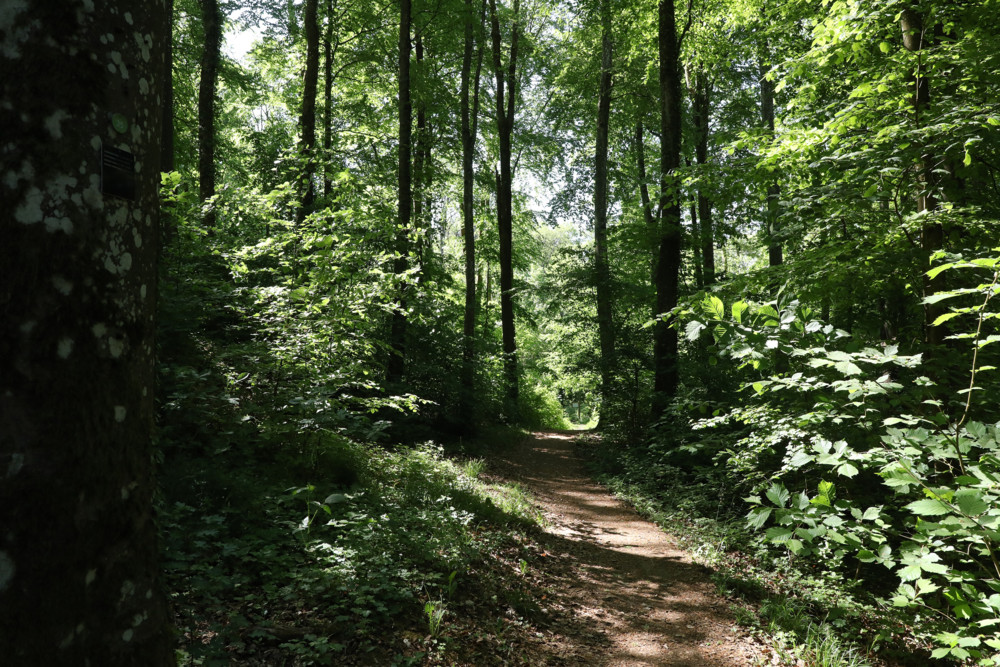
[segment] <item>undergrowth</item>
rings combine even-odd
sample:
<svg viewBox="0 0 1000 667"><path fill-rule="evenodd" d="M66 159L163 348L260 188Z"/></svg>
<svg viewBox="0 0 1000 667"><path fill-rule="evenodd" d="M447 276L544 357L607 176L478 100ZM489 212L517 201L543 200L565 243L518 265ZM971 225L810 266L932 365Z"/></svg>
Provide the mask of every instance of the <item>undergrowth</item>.
<svg viewBox="0 0 1000 667"><path fill-rule="evenodd" d="M530 611L518 602L530 598L518 569L530 553L529 532L539 519L520 486L488 483L478 478L489 444L464 442L448 449L429 441L413 445L394 444L391 420L417 412L425 402L411 395L392 395L367 382L365 366L349 367L338 354L378 356L357 340L349 351L332 346L319 322L300 326L320 317L310 304L287 299L259 276L262 287L235 280L228 260L207 250L215 243L183 228L165 263L159 333L159 516L166 585L171 598L180 665L318 665L519 662L519 632L528 633ZM328 326L353 327L358 310L322 315ZM519 437L509 430L493 438Z"/></svg>

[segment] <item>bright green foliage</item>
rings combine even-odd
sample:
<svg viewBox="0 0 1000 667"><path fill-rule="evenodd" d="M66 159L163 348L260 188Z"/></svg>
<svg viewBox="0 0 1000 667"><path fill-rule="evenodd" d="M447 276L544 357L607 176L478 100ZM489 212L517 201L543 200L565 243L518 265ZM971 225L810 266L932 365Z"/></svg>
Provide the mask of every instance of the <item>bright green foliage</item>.
<svg viewBox="0 0 1000 667"><path fill-rule="evenodd" d="M926 378L919 377L920 357L900 355L896 346L858 349L847 335L810 317L814 313L796 303L755 305L736 301L728 311L716 296L704 297L686 326L689 338L695 342L705 328L712 332L717 355L737 361L747 373L748 403L760 403L759 413L743 409L734 413L772 436L745 438L741 452L722 453L737 470L761 470L771 454L771 472L746 499L753 507L747 516L748 527L765 531L765 540L801 558L817 558L833 571L864 567L870 580L881 567L892 572L899 587L882 592L895 606L933 613L923 628L939 644L934 657L977 658L989 662L1000 644L995 627L1000 621L1000 570L997 565L1000 530L1000 426L969 420L984 407L982 391L995 387L982 353L996 338L997 259L992 257L969 260L958 257L936 267L933 272L952 271L971 284L930 298L955 304L948 317L965 317L970 331L952 336L973 353L970 383L956 403ZM771 422L778 409L792 418ZM701 428L719 427L718 420Z"/></svg>

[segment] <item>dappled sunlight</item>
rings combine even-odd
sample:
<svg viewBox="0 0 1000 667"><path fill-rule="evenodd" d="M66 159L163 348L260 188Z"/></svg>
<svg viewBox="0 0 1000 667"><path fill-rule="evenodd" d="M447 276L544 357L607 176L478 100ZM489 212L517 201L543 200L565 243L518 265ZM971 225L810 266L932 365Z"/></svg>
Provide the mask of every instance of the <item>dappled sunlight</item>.
<svg viewBox="0 0 1000 667"><path fill-rule="evenodd" d="M736 632L726 601L717 595L704 567L691 562L690 556L676 547L674 540L611 496L583 473L574 450L574 435L565 433L536 433L534 439L506 454L503 465L532 491L549 522L545 543L559 581L558 603L575 615L592 619L609 642L608 652L601 657L601 664L626 666L653 665L675 666L714 665L721 667L750 664L753 647Z"/></svg>

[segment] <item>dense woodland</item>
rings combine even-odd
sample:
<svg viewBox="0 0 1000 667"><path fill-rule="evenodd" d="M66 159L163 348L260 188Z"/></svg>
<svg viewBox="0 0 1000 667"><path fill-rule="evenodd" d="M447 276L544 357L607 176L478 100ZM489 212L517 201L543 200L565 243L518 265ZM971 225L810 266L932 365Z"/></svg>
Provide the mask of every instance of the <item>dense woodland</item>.
<svg viewBox="0 0 1000 667"><path fill-rule="evenodd" d="M529 571L543 564L531 540L539 518L521 489L489 475L490 453L528 429L592 429L601 437L584 449L598 479L692 545L750 631L790 664L1000 664L1000 234L1000 3L995 0L687 0L164 0L67 3L9 3L0 13L2 192L0 274L0 652L19 665L134 665L533 664L524 640L543 617Z"/></svg>

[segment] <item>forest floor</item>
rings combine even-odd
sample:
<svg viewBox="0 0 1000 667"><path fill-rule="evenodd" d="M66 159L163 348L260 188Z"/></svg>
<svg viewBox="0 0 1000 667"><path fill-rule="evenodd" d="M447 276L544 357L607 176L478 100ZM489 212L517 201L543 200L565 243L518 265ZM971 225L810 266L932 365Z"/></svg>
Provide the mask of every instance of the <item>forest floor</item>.
<svg viewBox="0 0 1000 667"><path fill-rule="evenodd" d="M588 476L577 453L574 433L534 433L489 462L492 473L527 487L543 512L548 528L537 538L546 556L534 565L546 596L541 605L550 619L542 642L534 642L540 664L695 667L700 666L736 667L753 664L761 658L761 647L736 626L726 600L718 594L709 576L710 570L693 562L690 554L678 548L674 539L615 498Z"/></svg>

